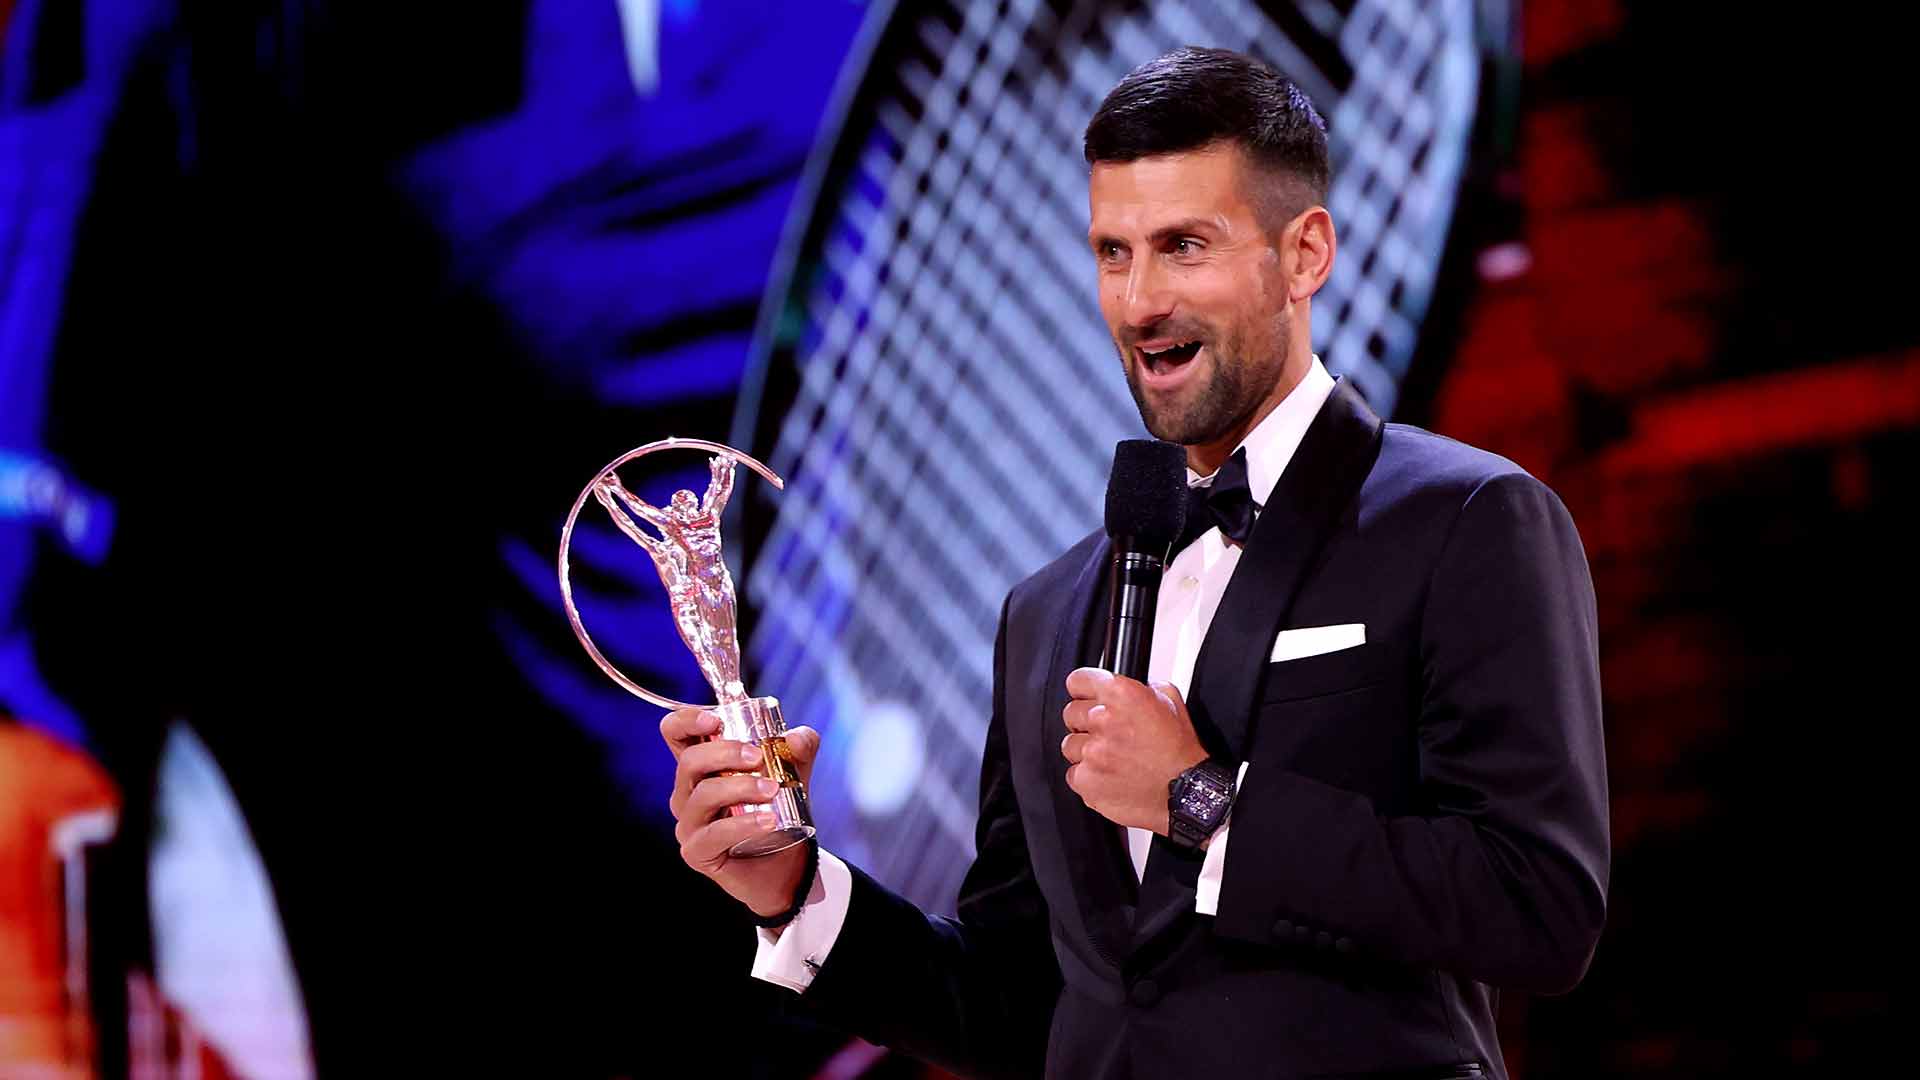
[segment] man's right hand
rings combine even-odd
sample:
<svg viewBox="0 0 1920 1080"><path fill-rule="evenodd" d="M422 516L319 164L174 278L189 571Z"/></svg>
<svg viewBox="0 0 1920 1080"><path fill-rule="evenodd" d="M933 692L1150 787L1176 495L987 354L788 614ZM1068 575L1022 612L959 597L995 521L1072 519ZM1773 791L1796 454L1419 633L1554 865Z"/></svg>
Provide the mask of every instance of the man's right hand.
<svg viewBox="0 0 1920 1080"><path fill-rule="evenodd" d="M811 846L798 844L768 856L733 858L727 853L735 844L773 829L771 813L731 816L725 811L736 804L769 802L774 782L752 772L763 764L760 748L742 742L712 738L720 729L719 718L698 708L669 712L661 721L661 733L678 761L675 786L670 803L683 860L763 918L787 910L804 874ZM812 728L802 726L788 730L786 740L802 782L808 782L821 737Z"/></svg>

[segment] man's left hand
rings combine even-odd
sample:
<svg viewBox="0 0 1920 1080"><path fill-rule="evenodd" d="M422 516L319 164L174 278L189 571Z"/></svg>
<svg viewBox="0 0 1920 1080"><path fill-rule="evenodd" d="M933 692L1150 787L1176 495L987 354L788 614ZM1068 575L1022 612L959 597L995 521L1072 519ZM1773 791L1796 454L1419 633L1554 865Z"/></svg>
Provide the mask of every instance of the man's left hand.
<svg viewBox="0 0 1920 1080"><path fill-rule="evenodd" d="M1169 783L1182 772L1209 757L1199 740L1179 691L1170 683L1159 682L1149 685L1096 668L1076 668L1065 681L1071 699L1063 713L1068 732L1060 747L1068 763L1066 782L1091 809L1119 825L1143 828L1165 836L1169 830Z"/></svg>

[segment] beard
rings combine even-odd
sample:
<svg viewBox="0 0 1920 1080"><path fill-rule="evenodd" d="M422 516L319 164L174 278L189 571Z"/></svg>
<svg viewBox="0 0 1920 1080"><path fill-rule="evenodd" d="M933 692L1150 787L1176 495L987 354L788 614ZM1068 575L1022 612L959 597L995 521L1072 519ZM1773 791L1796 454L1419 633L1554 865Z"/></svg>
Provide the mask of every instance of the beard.
<svg viewBox="0 0 1920 1080"><path fill-rule="evenodd" d="M1208 365L1206 372L1197 372L1197 385L1186 386L1178 398L1150 399L1139 380L1139 363L1129 363L1133 348L1119 345L1126 381L1146 429L1157 439L1187 446L1207 444L1222 439L1260 406L1285 367L1288 351L1284 325L1275 336L1265 364L1249 358L1245 334L1202 332L1167 333L1158 327L1155 334L1201 341ZM1198 356L1187 363L1200 363Z"/></svg>

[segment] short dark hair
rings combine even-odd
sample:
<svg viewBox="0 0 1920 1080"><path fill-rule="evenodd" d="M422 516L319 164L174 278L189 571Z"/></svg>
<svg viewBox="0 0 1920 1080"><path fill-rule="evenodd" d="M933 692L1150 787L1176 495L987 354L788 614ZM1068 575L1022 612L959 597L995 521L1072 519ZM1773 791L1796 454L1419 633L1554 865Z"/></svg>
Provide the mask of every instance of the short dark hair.
<svg viewBox="0 0 1920 1080"><path fill-rule="evenodd" d="M1225 49L1186 46L1145 63L1127 74L1106 96L1085 129L1084 152L1088 164L1129 162L1145 157L1190 151L1221 141L1236 142L1254 163L1287 176L1301 186L1286 197L1287 217L1326 199L1330 176L1325 120L1296 83L1251 57Z"/></svg>

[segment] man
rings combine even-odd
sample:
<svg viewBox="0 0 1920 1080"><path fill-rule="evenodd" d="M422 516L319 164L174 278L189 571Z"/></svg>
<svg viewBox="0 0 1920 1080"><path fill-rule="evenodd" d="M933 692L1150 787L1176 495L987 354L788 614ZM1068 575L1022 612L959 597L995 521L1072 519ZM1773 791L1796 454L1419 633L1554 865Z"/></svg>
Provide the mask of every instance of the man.
<svg viewBox="0 0 1920 1080"><path fill-rule="evenodd" d="M965 1074L1107 1077L1504 1076L1493 1020L1500 988L1562 993L1584 973L1603 921L1609 844L1592 589L1576 530L1555 495L1510 462L1410 427L1384 424L1311 354L1311 301L1335 262L1323 121L1293 84L1236 53L1185 48L1134 70L1109 94L1087 127L1091 230L1102 308L1148 430L1186 447L1203 535L1176 548L1158 604L1150 686L1098 671L1108 541L1094 534L1009 593L996 642L994 707L984 753L977 851L953 919L928 916L824 851L734 861L725 849L767 824L717 815L734 803L764 801L757 777L718 775L759 761L695 710L668 715L662 731L680 759L673 808L685 859L751 908L765 925L754 974L790 987L824 1020ZM1229 819L1180 798L1212 783L1233 794ZM797 757L810 760L818 736L793 736Z"/></svg>

